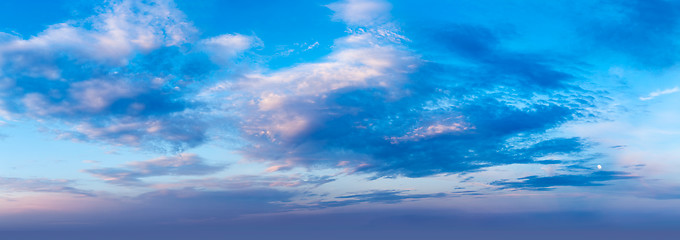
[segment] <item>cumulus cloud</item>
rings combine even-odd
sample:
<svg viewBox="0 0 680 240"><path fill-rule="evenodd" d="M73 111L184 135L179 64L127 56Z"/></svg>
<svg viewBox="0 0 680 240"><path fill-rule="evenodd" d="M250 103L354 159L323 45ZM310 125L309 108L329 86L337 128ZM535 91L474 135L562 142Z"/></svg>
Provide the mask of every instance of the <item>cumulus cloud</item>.
<svg viewBox="0 0 680 240"><path fill-rule="evenodd" d="M0 50L2 64L9 67L12 72L55 79L61 77L60 70L50 65L58 60L59 55L66 54L79 61L89 60L114 65L124 65L135 51L147 52L163 46L172 46L187 42L196 31L191 24L185 21L182 13L177 10L171 1L163 0L148 2L133 0L112 1L97 15L79 22L69 22L53 25L37 35L25 40L18 37L7 39L3 43Z"/></svg>
<svg viewBox="0 0 680 240"><path fill-rule="evenodd" d="M328 121L352 113L354 109L334 106L332 97L336 94L357 89L384 89L390 92L390 98L394 99L407 94L399 89L407 80L406 75L414 71L420 62L417 56L398 43L401 38L396 29L377 26L370 29L351 30L350 35L336 40L333 52L320 62L314 63L304 63L290 68L266 72L246 73L237 83L223 83L215 87L217 91L226 89L235 90L241 97L243 123L241 127L247 138L252 140L253 144L242 152L246 155L258 159L262 158L259 154L273 154L305 140L309 135L327 127ZM382 11L374 12L376 6L382 7L384 3L348 2L338 8L352 8L352 11L366 7L371 11L363 11L367 14L387 14ZM306 161L305 156L296 160L290 158L280 159L284 161ZM263 152L256 150L261 147L273 150ZM277 164L274 169L284 169L283 165ZM354 8L355 4L363 5ZM232 87L224 88L222 85Z"/></svg>
<svg viewBox="0 0 680 240"><path fill-rule="evenodd" d="M541 156L553 153L575 154L585 147L580 139L572 138L558 139L574 149L568 151L547 147L554 139L541 134L579 116L593 100L586 91L572 86L573 77L571 73L554 68L552 64L559 61L550 57L517 53L503 49L499 43L504 40L489 29L472 26L456 26L445 31L432 33L433 39L428 47L446 54L443 59L425 59L404 44L409 41L389 18L389 5L383 2L343 1L328 6L337 13L335 17L347 23L349 35L336 40L331 53L319 62L301 64L283 69L245 73L238 80L219 83L207 93L229 91L232 102L224 105L224 109L238 108L239 127L248 144L239 151L248 159L270 162L269 172L284 171L297 166L314 167L344 167L349 172L369 172L377 176L398 175L417 177L446 172L464 172L491 166L516 163L531 163ZM520 141L525 148L508 148L512 141ZM463 62L464 68L450 62Z"/></svg>
<svg viewBox="0 0 680 240"><path fill-rule="evenodd" d="M219 64L225 64L246 50L255 47L262 46L263 44L261 40L254 36L247 36L239 34L225 34L202 40L198 43L210 54L213 61Z"/></svg>
<svg viewBox="0 0 680 240"><path fill-rule="evenodd" d="M241 87L259 98L252 100L253 108L246 111L252 111L252 118L246 128L251 134L264 136L273 140L280 139L294 139L319 126L318 120L327 114L323 106L329 95L342 90L361 88L390 88L395 94L399 94L398 89L405 79L404 74L411 70L417 62L415 57L411 56L406 52L390 46L377 46L373 47L349 48L338 51L328 57L328 62L305 64L270 74L249 74L240 83ZM321 107L315 110L315 106Z"/></svg>
<svg viewBox="0 0 680 240"><path fill-rule="evenodd" d="M170 157L164 157L143 161L130 162L119 168L110 168L88 169L83 171L89 173L105 181L122 185L142 185L142 178L158 176L165 176L172 175L176 176L199 175L206 175L221 171L226 166L217 166L205 164L203 159L194 154L179 154L181 155Z"/></svg>
<svg viewBox="0 0 680 240"><path fill-rule="evenodd" d="M17 119L28 118L66 123L72 129L56 129L60 137L88 141L100 141L115 144L175 153L201 144L206 138L207 123L205 117L200 116L202 104L195 99L196 88L192 84L214 70L216 66L211 60L219 62L225 61L257 43L258 39L237 34L228 34L197 42L197 31L171 0L142 1L138 0L117 0L105 2L92 17L52 25L42 32L29 38L3 33L0 46L0 114L7 119Z"/></svg>

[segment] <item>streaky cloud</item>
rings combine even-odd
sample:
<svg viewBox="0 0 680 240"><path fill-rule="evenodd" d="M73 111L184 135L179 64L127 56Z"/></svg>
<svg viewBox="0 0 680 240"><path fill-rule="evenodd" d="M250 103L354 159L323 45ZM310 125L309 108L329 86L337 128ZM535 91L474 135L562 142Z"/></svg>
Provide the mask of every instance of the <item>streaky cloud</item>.
<svg viewBox="0 0 680 240"><path fill-rule="evenodd" d="M338 207L364 203L377 203L396 204L411 199L438 198L446 197L446 193L420 194L408 194L407 191L387 190L381 190L365 193L346 195L336 197L334 201L321 201L312 206L325 208L332 207Z"/></svg>
<svg viewBox="0 0 680 240"><path fill-rule="evenodd" d="M139 161L126 163L124 167L116 168L103 168L82 170L85 172L93 175L105 181L121 185L128 185L132 186L139 185L144 185L142 178L158 176L186 176L205 175L215 173L223 170L226 166L214 165L207 165L202 158L194 154L183 153L176 156L168 157L162 157L143 161Z"/></svg>
<svg viewBox="0 0 680 240"><path fill-rule="evenodd" d="M637 176L631 175L625 172L613 171L598 171L586 174L568 174L552 176L531 176L520 178L518 182L510 181L497 181L490 183L493 185L499 186L504 189L536 190L552 190L556 187L567 186L581 187L586 186L601 186L606 185L608 181L630 179L640 178Z"/></svg>
<svg viewBox="0 0 680 240"><path fill-rule="evenodd" d="M638 98L642 101L648 101L660 96L665 95L672 94L677 92L680 91L680 88L676 87L673 88L651 92L648 96Z"/></svg>
<svg viewBox="0 0 680 240"><path fill-rule="evenodd" d="M36 192L59 193L64 193L73 194L77 196L92 197L96 196L95 192L74 187L75 181L72 180L60 179L32 178L20 178L0 177L0 188L16 192Z"/></svg>

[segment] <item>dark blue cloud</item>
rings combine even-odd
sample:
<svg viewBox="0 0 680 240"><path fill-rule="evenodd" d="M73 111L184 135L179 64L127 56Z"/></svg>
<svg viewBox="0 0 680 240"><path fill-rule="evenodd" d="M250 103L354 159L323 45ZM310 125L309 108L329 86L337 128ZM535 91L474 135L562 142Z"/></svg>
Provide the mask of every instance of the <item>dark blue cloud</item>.
<svg viewBox="0 0 680 240"><path fill-rule="evenodd" d="M324 208L331 207L337 207L357 204L362 203L382 203L393 204L402 202L409 199L439 198L447 196L443 193L427 194L408 194L407 191L385 190L378 191L374 191L367 193L347 195L336 197L339 200L331 201L319 201L315 207L320 207Z"/></svg>
<svg viewBox="0 0 680 240"><path fill-rule="evenodd" d="M430 54L450 60L460 58L475 69L474 75L469 75L478 83L474 85L491 87L501 85L507 85L517 87L528 88L532 91L540 92L543 87L552 90L574 87L569 84L575 80L574 74L561 70L570 65L579 66L578 62L561 56L542 53L522 52L516 52L504 49L501 44L505 39L515 35L505 30L494 30L480 26L464 25L443 25L423 33L431 38L421 37L421 40L431 44L423 47L439 52ZM440 51L447 51L451 54L444 54Z"/></svg>
<svg viewBox="0 0 680 240"><path fill-rule="evenodd" d="M417 50L438 52L424 57L432 57L415 72L408 75L408 80L400 89L408 93L395 99L392 89L348 87L336 90L312 104L305 102L287 109L313 116L314 124L305 134L272 143L266 138L251 138L258 149L247 147L242 151L247 157L284 162L295 162L310 166L336 165L341 160L351 160L356 171L374 173L376 177L401 175L411 177L418 177L441 173L473 171L485 167L517 163L560 163L556 160L539 162L536 158L552 154L578 154L588 147L586 140L578 138L552 138L543 134L566 122L590 116L587 108L592 107L597 99L593 93L575 86L578 81L574 73L561 70L556 56L518 53L503 49L499 44L503 39L490 30L475 26L455 26L437 34L435 39L421 39L427 47ZM512 148L513 145L527 148Z"/></svg>
<svg viewBox="0 0 680 240"><path fill-rule="evenodd" d="M630 173L614 171L597 171L587 174L573 174L550 176L545 177L535 176L531 176L520 178L518 182L510 181L495 181L490 184L498 186L505 189L545 190L550 190L556 187L565 186L601 186L606 185L606 182L614 180L633 179L640 177L630 175Z"/></svg>

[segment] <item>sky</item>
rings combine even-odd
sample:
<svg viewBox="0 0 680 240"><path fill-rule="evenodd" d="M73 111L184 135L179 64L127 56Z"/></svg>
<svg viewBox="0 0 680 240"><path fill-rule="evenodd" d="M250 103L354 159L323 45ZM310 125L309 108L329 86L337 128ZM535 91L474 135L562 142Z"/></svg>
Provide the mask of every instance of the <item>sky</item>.
<svg viewBox="0 0 680 240"><path fill-rule="evenodd" d="M494 1L379 0L301 1L78 0L31 1L7 0L0 2L0 235L15 239L545 239L676 239L680 234L680 108L680 2L660 0Z"/></svg>

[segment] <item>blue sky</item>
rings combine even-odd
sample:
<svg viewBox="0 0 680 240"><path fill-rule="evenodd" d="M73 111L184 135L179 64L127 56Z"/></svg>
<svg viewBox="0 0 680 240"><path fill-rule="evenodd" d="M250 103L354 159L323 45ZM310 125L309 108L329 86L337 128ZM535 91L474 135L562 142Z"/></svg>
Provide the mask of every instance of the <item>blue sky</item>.
<svg viewBox="0 0 680 240"><path fill-rule="evenodd" d="M675 1L391 1L369 0L319 1L183 1L96 0L26 2L9 0L0 5L0 231L19 239L64 238L186 239L191 238L217 239L229 233L241 239L349 239L450 239L453 235L468 239L495 239L499 236L515 236L522 239L571 238L673 239L677 235L680 200L680 149L680 111L675 103L680 100L679 63L680 6Z"/></svg>

